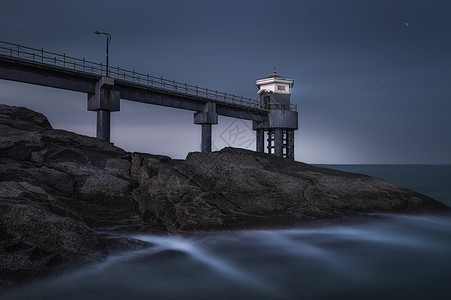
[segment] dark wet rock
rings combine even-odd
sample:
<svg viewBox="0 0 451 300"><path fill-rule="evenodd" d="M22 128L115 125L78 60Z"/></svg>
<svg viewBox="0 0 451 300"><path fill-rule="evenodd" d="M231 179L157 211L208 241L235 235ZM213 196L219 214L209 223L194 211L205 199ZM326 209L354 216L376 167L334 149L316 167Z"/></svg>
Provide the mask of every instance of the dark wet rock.
<svg viewBox="0 0 451 300"><path fill-rule="evenodd" d="M446 210L447 207L423 195L372 177L316 167L246 150L227 148L215 153L190 153L185 160L173 160L166 156L127 152L101 140L61 130L54 130L43 115L25 108L0 105L0 286L12 285L25 278L32 278L77 262L92 262L103 258L111 252L141 249L149 244L116 234L111 230L157 230L173 232L203 230L222 230L277 226L318 219L333 218L365 212L422 212L428 210Z"/></svg>
<svg viewBox="0 0 451 300"><path fill-rule="evenodd" d="M347 173L329 169L316 167L242 149L226 148L218 152L210 153L190 153L184 161L163 161L152 157L144 158L132 155L132 175L139 183L132 195L138 204L144 221L152 226L175 232L186 230L209 230L279 226L291 224L308 220L334 218L360 213L373 212L419 212L445 210L446 206L428 197L377 178L364 175Z"/></svg>
<svg viewBox="0 0 451 300"><path fill-rule="evenodd" d="M142 242L134 241L124 237L106 238L105 234L99 235L96 229L112 226L141 226L141 220L131 196L131 192L135 184L129 174L131 164L128 154L123 150L96 139L60 130L53 130L44 116L25 108L0 105L0 205L0 286L10 285L24 279L29 279L74 263L92 262L101 259L112 251L131 249L144 246Z"/></svg>

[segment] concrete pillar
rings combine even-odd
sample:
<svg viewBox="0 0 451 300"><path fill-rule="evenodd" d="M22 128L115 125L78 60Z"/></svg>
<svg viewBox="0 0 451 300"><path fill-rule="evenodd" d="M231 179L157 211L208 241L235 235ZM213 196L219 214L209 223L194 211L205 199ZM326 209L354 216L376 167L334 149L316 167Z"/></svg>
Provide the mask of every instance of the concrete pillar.
<svg viewBox="0 0 451 300"><path fill-rule="evenodd" d="M202 125L202 129L201 150L203 152L212 152L212 124L218 124L218 116L216 112L216 103L212 102L207 102L204 107L203 111L197 112L194 115L194 123L197 124Z"/></svg>
<svg viewBox="0 0 451 300"><path fill-rule="evenodd" d="M110 142L110 124L111 124L110 120L110 116L111 112L107 110L97 110L97 132L96 136L97 138L105 141Z"/></svg>
<svg viewBox="0 0 451 300"><path fill-rule="evenodd" d="M294 160L294 130L290 129L288 130L287 131L287 158Z"/></svg>
<svg viewBox="0 0 451 300"><path fill-rule="evenodd" d="M202 124L202 128L201 147L201 151L204 152L211 152L212 148L212 124L207 124Z"/></svg>
<svg viewBox="0 0 451 300"><path fill-rule="evenodd" d="M275 128L274 131L274 154L277 156L282 157L283 155L283 129L281 128Z"/></svg>
<svg viewBox="0 0 451 300"><path fill-rule="evenodd" d="M96 134L97 138L105 141L110 142L110 138L111 112L120 111L120 95L119 91L114 90L114 79L109 77L102 77L97 83L95 89L95 94L88 94L88 111L97 111L97 127Z"/></svg>
<svg viewBox="0 0 451 300"><path fill-rule="evenodd" d="M264 130L262 129L257 129L256 132L256 152L264 153Z"/></svg>

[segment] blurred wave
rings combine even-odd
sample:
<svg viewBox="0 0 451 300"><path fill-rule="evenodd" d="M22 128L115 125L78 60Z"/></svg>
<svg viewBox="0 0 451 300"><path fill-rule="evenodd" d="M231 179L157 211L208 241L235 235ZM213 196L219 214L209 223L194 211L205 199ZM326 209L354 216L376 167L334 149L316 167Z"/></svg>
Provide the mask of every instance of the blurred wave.
<svg viewBox="0 0 451 300"><path fill-rule="evenodd" d="M130 234L131 237L152 243L152 247L144 250L127 252L111 256L101 263L76 270L11 290L1 295L2 299L313 299L448 299L451 294L449 282L451 275L451 217L447 215L441 216L408 216L387 214L377 215L365 221L359 220L340 223L318 224L304 228L212 233L202 233L179 236L140 234Z"/></svg>

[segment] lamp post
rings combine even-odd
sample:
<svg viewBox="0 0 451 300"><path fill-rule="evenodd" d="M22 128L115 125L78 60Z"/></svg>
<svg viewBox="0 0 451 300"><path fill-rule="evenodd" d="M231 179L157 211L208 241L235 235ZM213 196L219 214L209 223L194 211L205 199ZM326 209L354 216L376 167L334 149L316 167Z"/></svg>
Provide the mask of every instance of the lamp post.
<svg viewBox="0 0 451 300"><path fill-rule="evenodd" d="M109 74L109 46L108 48L109 43L111 40L111 35L109 33L96 31L93 33L100 35L105 35L107 37L106 44L106 75L108 78Z"/></svg>

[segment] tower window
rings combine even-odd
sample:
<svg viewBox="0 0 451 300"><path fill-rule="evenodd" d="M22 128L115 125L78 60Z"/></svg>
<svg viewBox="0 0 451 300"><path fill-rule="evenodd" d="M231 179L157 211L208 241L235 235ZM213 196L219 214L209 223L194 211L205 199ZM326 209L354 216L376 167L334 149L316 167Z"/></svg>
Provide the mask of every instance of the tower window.
<svg viewBox="0 0 451 300"><path fill-rule="evenodd" d="M283 85L279 85L278 84L277 89L281 91L285 91L285 86Z"/></svg>
<svg viewBox="0 0 451 300"><path fill-rule="evenodd" d="M269 109L270 103L270 98L269 96L265 96L264 99L264 107L265 109Z"/></svg>

